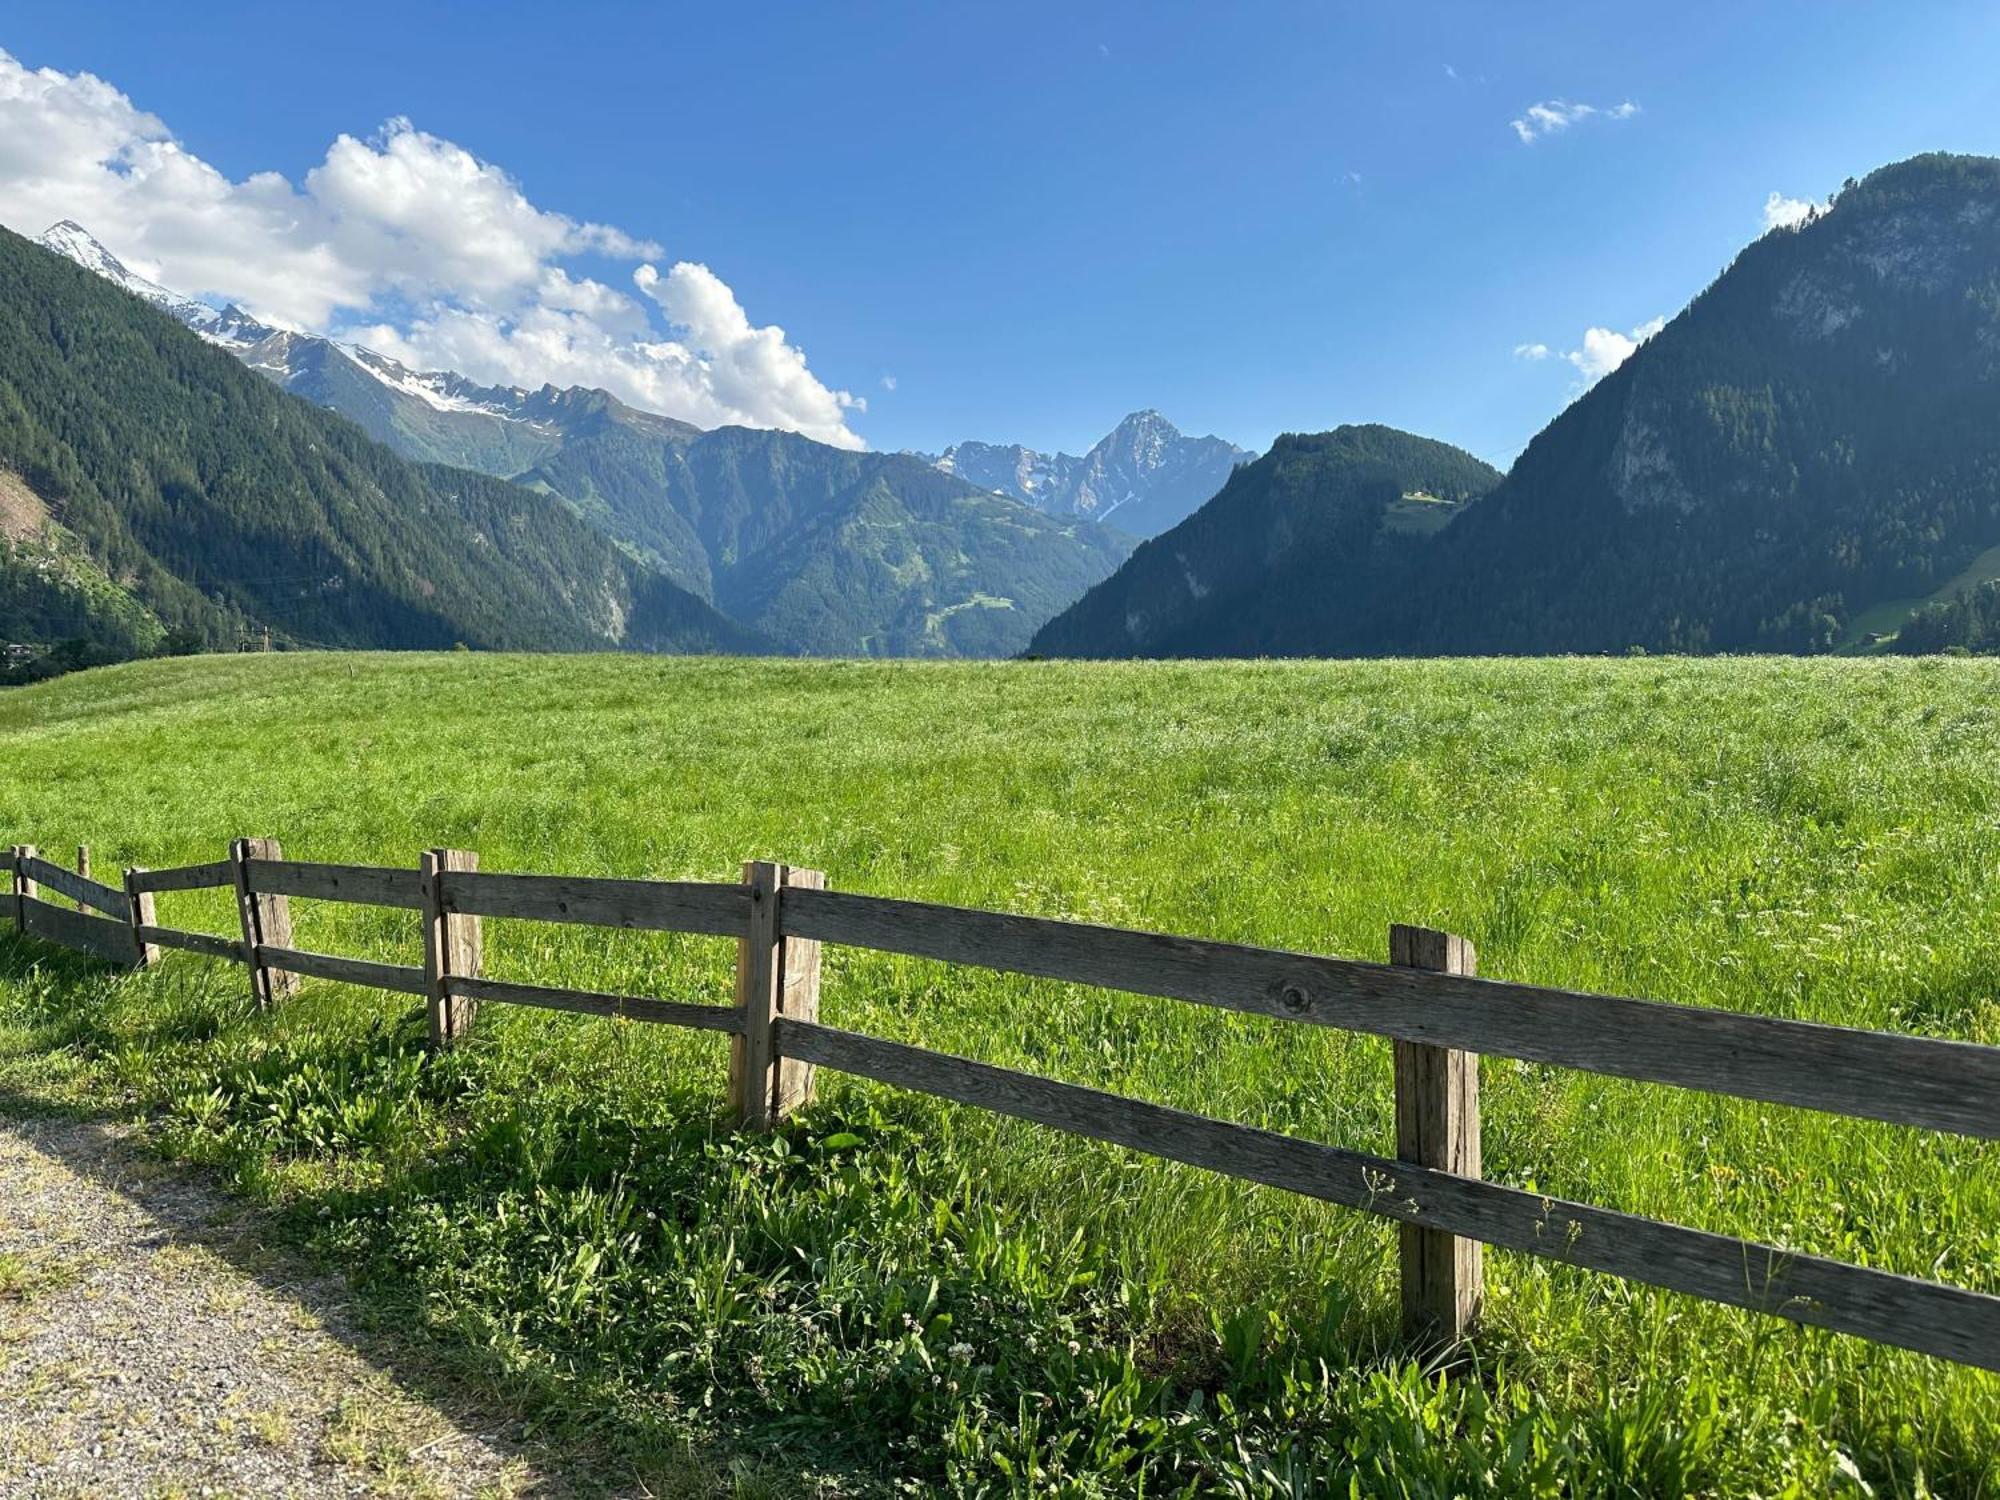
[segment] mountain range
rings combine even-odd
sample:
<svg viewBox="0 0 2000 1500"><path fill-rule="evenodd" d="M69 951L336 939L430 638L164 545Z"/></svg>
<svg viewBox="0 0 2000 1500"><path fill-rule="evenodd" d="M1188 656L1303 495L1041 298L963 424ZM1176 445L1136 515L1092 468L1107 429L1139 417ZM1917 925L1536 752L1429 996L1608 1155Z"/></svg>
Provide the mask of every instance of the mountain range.
<svg viewBox="0 0 2000 1500"><path fill-rule="evenodd" d="M269 327L232 306L217 308L139 277L76 223L66 220L44 233L40 243L161 309L274 384L356 422L368 436L406 458L510 479L566 507L638 560L784 649L815 654L1006 655L1020 651L1037 625L1114 569L1130 550L1131 538L1071 511L1049 513L908 455L851 453L790 433L734 427L709 431L629 406L601 389L490 387L451 372L418 372L363 346Z"/></svg>
<svg viewBox="0 0 2000 1500"><path fill-rule="evenodd" d="M1235 467L1256 455L1218 437L1186 437L1158 411L1147 409L1129 415L1084 455L1045 454L1023 446L961 441L935 456L919 455L942 471L1025 502L1053 515L1072 516L1108 524L1136 538L1150 537L1174 526L1216 494Z"/></svg>
<svg viewBox="0 0 2000 1500"><path fill-rule="evenodd" d="M839 451L783 431L691 428L592 390L482 386L451 373L417 373L365 349L273 328L139 278L71 223L44 238L90 276L7 235L0 264L0 633L29 642L77 632L132 652L174 637L212 645L261 623L300 643L762 649L851 654L1154 656L1854 650L1884 646L1915 616L1906 649L1992 642L2000 561L2000 159L1932 155L1884 168L1843 188L1826 211L1757 239L1688 307L1547 425L1505 475L1448 444L1374 425L1284 436L1259 460L1216 438L1187 439L1155 412L1136 412L1082 458L964 442L936 456Z"/></svg>
<svg viewBox="0 0 2000 1500"><path fill-rule="evenodd" d="M1314 639L1341 607L1341 592L1372 579L1401 573L1437 534L1503 479L1499 472L1459 448L1373 424L1342 427L1326 434L1283 434L1264 457L1234 471L1214 499L1170 531L1141 545L1123 567L1039 631L1028 649L1034 654L1094 656L1251 656L1285 654L1293 641Z"/></svg>
<svg viewBox="0 0 2000 1500"><path fill-rule="evenodd" d="M772 645L632 557L566 509L498 479L398 458L340 417L283 393L152 305L14 235L0 230L0 630L11 643L74 642L71 658L106 659L166 649L231 649L249 632L269 629L282 642L346 646L763 651Z"/></svg>
<svg viewBox="0 0 2000 1500"><path fill-rule="evenodd" d="M1357 490L1354 428L1321 440L1285 439L1192 519L1139 549L1122 570L1040 631L1030 650L1062 655L1394 655L1629 651L1827 651L1879 644L1917 609L2000 572L2000 159L1932 155L1887 167L1847 186L1824 213L1757 239L1691 305L1539 433L1504 478L1460 499L1429 536L1388 544L1392 490L1424 492L1436 454L1417 438L1376 439L1375 478Z"/></svg>

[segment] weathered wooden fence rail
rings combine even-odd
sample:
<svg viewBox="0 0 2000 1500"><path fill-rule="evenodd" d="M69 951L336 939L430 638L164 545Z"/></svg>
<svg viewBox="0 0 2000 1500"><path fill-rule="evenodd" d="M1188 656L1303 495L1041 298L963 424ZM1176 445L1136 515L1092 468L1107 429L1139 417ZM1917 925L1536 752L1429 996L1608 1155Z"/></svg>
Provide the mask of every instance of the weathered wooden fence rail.
<svg viewBox="0 0 2000 1500"><path fill-rule="evenodd" d="M414 869L287 861L275 840L238 839L226 860L169 870L126 870L121 888L63 869L23 844L1 854L19 931L124 964L146 965L168 947L245 964L259 1005L280 1002L304 976L425 997L433 1045L446 1048L471 1030L478 1004L504 1003L711 1030L731 1036L730 1103L747 1127L767 1128L810 1101L815 1067L829 1068L1387 1217L1400 1225L1404 1319L1409 1336L1430 1346L1456 1344L1476 1325L1482 1292L1481 1244L1493 1245L2000 1372L2000 1297L1524 1191L1481 1178L1477 1059L1484 1053L1988 1140L2000 1139L2000 1048L1476 978L1471 944L1428 928L1392 927L1389 965L826 890L820 872L764 861L746 863L740 885L483 873L470 851L428 850ZM820 1024L820 948L825 942L1119 990L1386 1037L1395 1044L1396 1157L1371 1156ZM492 917L736 938L736 1004L726 1007L506 981L483 974L481 919ZM402 965L305 951L292 946L292 897L413 910L423 922L423 965ZM206 888L234 890L240 931L230 937L159 925L155 896ZM79 903L74 911L43 899L43 886Z"/></svg>

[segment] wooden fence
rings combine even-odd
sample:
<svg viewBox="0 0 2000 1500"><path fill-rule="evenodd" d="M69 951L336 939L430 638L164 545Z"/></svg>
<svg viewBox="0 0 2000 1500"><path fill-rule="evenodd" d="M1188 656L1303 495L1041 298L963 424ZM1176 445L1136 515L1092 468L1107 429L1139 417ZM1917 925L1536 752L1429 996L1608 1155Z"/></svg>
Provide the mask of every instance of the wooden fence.
<svg viewBox="0 0 2000 1500"><path fill-rule="evenodd" d="M1477 1056L1482 1053L1982 1139L2000 1139L2000 1048L1479 979L1470 943L1426 928L1392 927L1389 965L834 891L818 872L760 860L745 864L740 885L484 873L470 851L429 850L414 870L288 861L274 839L237 839L223 861L168 870L128 869L115 887L39 858L31 845L4 855L19 930L118 963L146 965L167 947L246 964L257 1003L277 1004L306 976L424 997L433 1045L446 1048L469 1031L480 1003L508 1003L718 1031L731 1036L730 1101L746 1127L765 1129L810 1101L815 1067L834 1069L1397 1220L1405 1330L1425 1346L1452 1346L1479 1316L1484 1243L2000 1372L2000 1297L1559 1199L1481 1179ZM1284 1020L1385 1036L1393 1041L1397 1157L1363 1154L835 1028L818 1020L820 949L826 942L1167 998ZM481 919L506 918L734 937L739 945L735 1005L725 1007L510 982L482 972ZM304 951L291 946L292 897L414 910L422 923L424 964L412 967ZM227 937L158 925L156 896L208 887L234 890L240 929ZM51 903L43 890L71 898L78 911Z"/></svg>

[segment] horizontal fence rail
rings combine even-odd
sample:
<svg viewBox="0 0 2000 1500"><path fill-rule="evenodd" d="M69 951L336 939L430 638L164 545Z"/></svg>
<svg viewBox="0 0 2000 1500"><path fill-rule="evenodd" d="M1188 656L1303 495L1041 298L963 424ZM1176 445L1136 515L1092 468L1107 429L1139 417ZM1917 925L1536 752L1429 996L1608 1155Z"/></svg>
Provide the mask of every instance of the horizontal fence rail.
<svg viewBox="0 0 2000 1500"><path fill-rule="evenodd" d="M801 890L784 894L786 931L819 940L1166 998L1716 1093L1988 1138L2000 1138L2000 1049L1649 1001L1642 1001L1144 932L838 892Z"/></svg>
<svg viewBox="0 0 2000 1500"><path fill-rule="evenodd" d="M302 977L424 997L434 1046L449 1047L469 1033L478 1005L505 1004L711 1031L731 1038L730 1101L748 1127L765 1128L807 1104L820 1066L1388 1218L1401 1224L1405 1325L1412 1338L1448 1348L1473 1331L1481 1298L1481 1243L2000 1372L2000 1297L1521 1190L1480 1176L1477 1053L1488 1053L1646 1082L1991 1140L2000 1138L2000 1048L1477 978L1469 943L1423 929L1393 928L1389 965L825 889L819 872L759 861L745 865L741 884L482 872L470 851L429 850L416 869L286 860L275 840L241 840L226 860L165 870L125 870L122 889L89 878L87 848L71 873L22 844L0 851L19 931L117 963L145 965L165 947L245 964L259 1005L277 1004ZM1396 1044L1397 1156L1370 1155L819 1024L820 953L826 943L1152 996L1389 1038ZM486 917L735 938L738 947L736 1003L725 1006L502 980L483 973L481 923ZM420 967L307 951L293 944L291 897L411 911L424 938ZM242 931L223 937L159 924L156 894L233 887ZM106 914L52 905L43 888Z"/></svg>
<svg viewBox="0 0 2000 1500"><path fill-rule="evenodd" d="M130 909L126 893L122 888L110 886L37 857L22 860L18 868L20 874L120 922L128 922Z"/></svg>
<svg viewBox="0 0 2000 1500"><path fill-rule="evenodd" d="M257 962L264 967L290 974L359 986L411 994L423 994L427 991L424 970L418 967L385 963L259 944L256 949Z"/></svg>
<svg viewBox="0 0 2000 1500"><path fill-rule="evenodd" d="M2000 1298L1850 1265L1371 1156L952 1056L808 1023L778 1022L783 1049L809 1062L1240 1178L1535 1255L2000 1371Z"/></svg>
<svg viewBox="0 0 2000 1500"><path fill-rule="evenodd" d="M202 933L142 924L137 930L140 941L158 946L165 946L227 960L243 961L243 950L239 940Z"/></svg>
<svg viewBox="0 0 2000 1500"><path fill-rule="evenodd" d="M117 963L128 962L132 956L133 945L132 928L128 923L92 915L61 907L30 897L23 900L23 928L29 935Z"/></svg>
<svg viewBox="0 0 2000 1500"><path fill-rule="evenodd" d="M440 900L443 910L453 914L516 918L640 930L653 930L736 937L743 930L749 911L749 894L742 886L696 883L446 871L440 877Z"/></svg>
<svg viewBox="0 0 2000 1500"><path fill-rule="evenodd" d="M250 890L260 894L274 894L395 908L418 909L422 903L419 872L413 870L249 858L244 869Z"/></svg>
<svg viewBox="0 0 2000 1500"><path fill-rule="evenodd" d="M136 871L133 883L137 890L150 893L171 892L230 886L235 882L234 867L231 861L223 860L192 866Z"/></svg>
<svg viewBox="0 0 2000 1500"><path fill-rule="evenodd" d="M738 1034L742 1029L737 1013L733 1008L486 979L454 976L446 979L446 993L478 1002L489 1001L620 1019L627 1019Z"/></svg>

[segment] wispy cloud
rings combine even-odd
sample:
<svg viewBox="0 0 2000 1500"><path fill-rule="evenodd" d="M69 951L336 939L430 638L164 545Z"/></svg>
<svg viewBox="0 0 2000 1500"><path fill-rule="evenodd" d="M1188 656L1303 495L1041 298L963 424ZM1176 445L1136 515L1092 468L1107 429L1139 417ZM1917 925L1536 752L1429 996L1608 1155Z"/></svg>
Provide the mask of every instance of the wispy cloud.
<svg viewBox="0 0 2000 1500"><path fill-rule="evenodd" d="M1776 228L1795 228L1809 220L1817 210L1817 205L1808 200L1787 197L1775 190L1768 195L1763 207L1763 227L1766 232Z"/></svg>
<svg viewBox="0 0 2000 1500"><path fill-rule="evenodd" d="M1656 317L1626 332L1595 326L1586 329L1578 347L1560 352L1544 342L1527 342L1516 345L1513 352L1516 358L1535 362L1560 359L1570 364L1583 376L1584 385L1593 384L1623 364L1639 347L1664 327L1665 318Z"/></svg>
<svg viewBox="0 0 2000 1500"><path fill-rule="evenodd" d="M1594 118L1618 121L1629 119L1641 112L1638 103L1628 100L1606 109L1587 103L1556 99L1535 103L1510 122L1514 132L1524 144L1530 144L1543 137L1561 132L1580 122Z"/></svg>
<svg viewBox="0 0 2000 1500"><path fill-rule="evenodd" d="M893 374L885 373L880 378L880 383L884 390L893 393L898 389L898 378Z"/></svg>

